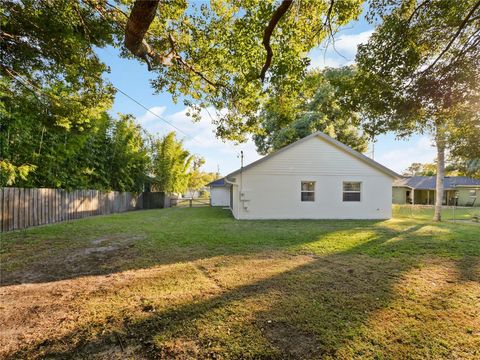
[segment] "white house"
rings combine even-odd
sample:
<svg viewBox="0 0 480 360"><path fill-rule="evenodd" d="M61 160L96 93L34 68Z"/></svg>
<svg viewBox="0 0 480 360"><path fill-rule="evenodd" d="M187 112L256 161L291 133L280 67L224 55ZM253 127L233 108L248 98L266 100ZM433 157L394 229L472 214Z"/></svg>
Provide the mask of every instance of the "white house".
<svg viewBox="0 0 480 360"><path fill-rule="evenodd" d="M387 219L391 217L392 195L392 185L398 174L321 132L317 132L283 148L226 176L222 186L222 205L227 200L226 194L229 193L229 206L236 219ZM217 202L212 192L212 205Z"/></svg>

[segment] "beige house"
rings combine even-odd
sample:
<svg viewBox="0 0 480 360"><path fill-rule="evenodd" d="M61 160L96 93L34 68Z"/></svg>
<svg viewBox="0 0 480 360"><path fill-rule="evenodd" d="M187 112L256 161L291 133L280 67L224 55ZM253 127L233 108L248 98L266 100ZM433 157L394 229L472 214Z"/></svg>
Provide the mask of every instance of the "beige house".
<svg viewBox="0 0 480 360"><path fill-rule="evenodd" d="M213 199L216 195L212 193L212 203L224 204L226 199L226 190L230 193L229 204L235 219L387 219L391 217L392 185L398 174L321 132L317 132L283 148L226 176L223 183L224 191L216 190L223 199Z"/></svg>
<svg viewBox="0 0 480 360"><path fill-rule="evenodd" d="M392 199L394 204L412 204L433 205L435 201L436 176L415 176L413 177L404 177L396 180L393 185L393 195ZM480 206L480 180L461 176L446 176L444 182L444 186L443 205L470 206Z"/></svg>

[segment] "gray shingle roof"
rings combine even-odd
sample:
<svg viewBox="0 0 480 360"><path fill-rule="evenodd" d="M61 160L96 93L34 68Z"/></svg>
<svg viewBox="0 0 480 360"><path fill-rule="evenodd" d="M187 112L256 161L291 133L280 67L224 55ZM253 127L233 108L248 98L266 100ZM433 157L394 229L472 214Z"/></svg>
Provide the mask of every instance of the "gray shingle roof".
<svg viewBox="0 0 480 360"><path fill-rule="evenodd" d="M405 177L395 180L393 186L400 187L408 187L421 190L434 190L436 187L436 176L416 176L412 177ZM446 176L444 182L444 189L452 189L459 186L473 186L477 187L480 186L480 179L476 179L463 176Z"/></svg>

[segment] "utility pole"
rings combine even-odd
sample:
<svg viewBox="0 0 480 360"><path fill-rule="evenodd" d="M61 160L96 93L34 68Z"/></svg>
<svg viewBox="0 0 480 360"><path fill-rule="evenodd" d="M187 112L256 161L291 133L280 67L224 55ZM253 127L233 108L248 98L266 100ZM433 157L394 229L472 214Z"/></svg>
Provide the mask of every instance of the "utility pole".
<svg viewBox="0 0 480 360"><path fill-rule="evenodd" d="M240 173L240 193L242 192L243 188L243 163L244 157L243 150L241 150L240 153L241 164Z"/></svg>
<svg viewBox="0 0 480 360"><path fill-rule="evenodd" d="M372 158L374 161L375 157L375 136L373 136L372 139Z"/></svg>

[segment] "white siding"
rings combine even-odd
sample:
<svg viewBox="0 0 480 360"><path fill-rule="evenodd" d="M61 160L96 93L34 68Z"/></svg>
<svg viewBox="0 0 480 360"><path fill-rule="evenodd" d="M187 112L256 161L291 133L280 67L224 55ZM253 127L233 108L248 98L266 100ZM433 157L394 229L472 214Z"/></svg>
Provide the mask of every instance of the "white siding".
<svg viewBox="0 0 480 360"><path fill-rule="evenodd" d="M211 205L214 206L230 206L230 187L223 186L221 187L212 187L210 191Z"/></svg>
<svg viewBox="0 0 480 360"><path fill-rule="evenodd" d="M314 137L272 157L261 163L254 166L235 176L236 182L239 186L234 188L239 206L232 211L235 217L241 219L350 219L385 219L391 217L392 188L393 178L353 156L347 152L320 138ZM343 202L342 198L344 181L358 181L362 183L361 202ZM302 202L300 192L301 181L315 181L315 202ZM238 198L239 191L243 194Z"/></svg>
<svg viewBox="0 0 480 360"><path fill-rule="evenodd" d="M303 174L308 175L312 174L321 175L348 175L352 174L370 176L386 176L384 173L374 168L343 150L328 142L318 137L313 137L273 156L267 160L247 170L251 174L275 175L298 174Z"/></svg>
<svg viewBox="0 0 480 360"><path fill-rule="evenodd" d="M239 186L235 185L232 185L233 196L232 199L233 201L231 209L233 216L237 219L241 218L240 217L240 210L239 210L241 205L239 199Z"/></svg>

